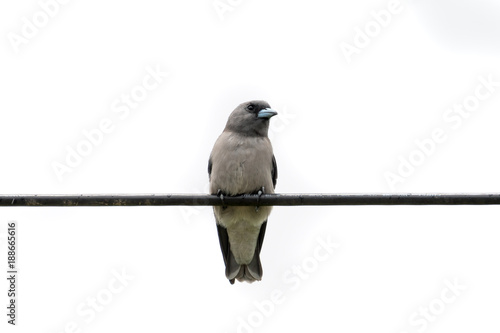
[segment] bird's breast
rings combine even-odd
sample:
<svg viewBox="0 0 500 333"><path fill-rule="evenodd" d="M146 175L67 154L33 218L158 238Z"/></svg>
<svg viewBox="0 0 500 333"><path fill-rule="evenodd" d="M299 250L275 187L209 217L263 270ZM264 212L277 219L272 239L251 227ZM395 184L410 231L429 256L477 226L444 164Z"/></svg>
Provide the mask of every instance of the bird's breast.
<svg viewBox="0 0 500 333"><path fill-rule="evenodd" d="M229 195L234 195L244 193L251 193L265 186L265 193L273 193L273 188L271 171L273 154L271 145L269 139L265 137L245 137L223 133L216 143L212 152L212 161L211 192L216 193L219 189Z"/></svg>

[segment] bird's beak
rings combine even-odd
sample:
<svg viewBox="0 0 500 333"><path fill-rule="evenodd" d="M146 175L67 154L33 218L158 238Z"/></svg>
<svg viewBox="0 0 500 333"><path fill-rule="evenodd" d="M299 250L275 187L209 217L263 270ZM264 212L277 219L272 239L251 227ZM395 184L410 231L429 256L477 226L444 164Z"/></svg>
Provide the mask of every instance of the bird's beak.
<svg viewBox="0 0 500 333"><path fill-rule="evenodd" d="M268 119L278 114L276 111L270 108L265 108L267 109L261 109L263 110L259 111L257 117L259 118L263 118Z"/></svg>

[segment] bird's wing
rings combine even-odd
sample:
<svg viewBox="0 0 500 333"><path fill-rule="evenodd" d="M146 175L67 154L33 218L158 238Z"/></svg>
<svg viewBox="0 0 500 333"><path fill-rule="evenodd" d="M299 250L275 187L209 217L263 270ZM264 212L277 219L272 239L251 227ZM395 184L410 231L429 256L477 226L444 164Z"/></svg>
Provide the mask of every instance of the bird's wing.
<svg viewBox="0 0 500 333"><path fill-rule="evenodd" d="M263 242L267 224L267 220L262 223L259 235L257 241L256 249L256 253L257 255L260 254Z"/></svg>
<svg viewBox="0 0 500 333"><path fill-rule="evenodd" d="M229 241L228 236L227 229L218 223L216 225L221 249L225 265L227 266L228 259L229 255Z"/></svg>
<svg viewBox="0 0 500 333"><path fill-rule="evenodd" d="M235 278L240 270L240 265L236 261L230 249L230 245L227 230L225 227L217 223L217 228L220 246L224 261L226 269L225 273L231 284L234 284Z"/></svg>
<svg viewBox="0 0 500 333"><path fill-rule="evenodd" d="M208 164L208 168L209 180L210 180L212 169L212 160L210 156Z"/></svg>
<svg viewBox="0 0 500 333"><path fill-rule="evenodd" d="M278 172L276 160L274 155L273 154L272 161L272 170L271 170L273 186L275 188L276 186L278 174ZM209 166L209 169L211 169L211 163Z"/></svg>
<svg viewBox="0 0 500 333"><path fill-rule="evenodd" d="M262 279L263 271L260 259L260 254L263 243L265 233L267 224L267 220L262 223L257 241L255 252L252 260L247 266L247 270L249 274L246 274L246 279L248 282L252 282L256 280L260 281Z"/></svg>

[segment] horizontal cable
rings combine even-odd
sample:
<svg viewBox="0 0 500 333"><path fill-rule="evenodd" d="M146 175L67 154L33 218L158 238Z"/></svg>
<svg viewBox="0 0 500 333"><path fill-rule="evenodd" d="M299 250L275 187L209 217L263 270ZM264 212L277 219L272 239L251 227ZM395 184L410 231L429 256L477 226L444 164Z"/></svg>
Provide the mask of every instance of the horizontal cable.
<svg viewBox="0 0 500 333"><path fill-rule="evenodd" d="M71 195L0 195L0 206L129 206L258 206L313 206L344 205L500 205L500 193L492 193L490 194L268 194L262 195L259 200L258 195L224 196L224 203L218 196L205 194L93 194Z"/></svg>

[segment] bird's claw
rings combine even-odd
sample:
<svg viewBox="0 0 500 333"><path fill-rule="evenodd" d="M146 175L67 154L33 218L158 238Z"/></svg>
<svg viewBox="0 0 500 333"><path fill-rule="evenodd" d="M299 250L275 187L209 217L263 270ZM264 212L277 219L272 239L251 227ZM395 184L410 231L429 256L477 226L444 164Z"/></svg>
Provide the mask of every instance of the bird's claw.
<svg viewBox="0 0 500 333"><path fill-rule="evenodd" d="M219 188L216 194L221 200L222 202L222 209L226 209L228 207L225 205L224 196L221 190Z"/></svg>
<svg viewBox="0 0 500 333"><path fill-rule="evenodd" d="M257 193L258 197L257 206L255 207L255 211L258 212L260 207L260 199L265 190L265 187L262 187Z"/></svg>

